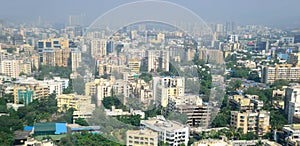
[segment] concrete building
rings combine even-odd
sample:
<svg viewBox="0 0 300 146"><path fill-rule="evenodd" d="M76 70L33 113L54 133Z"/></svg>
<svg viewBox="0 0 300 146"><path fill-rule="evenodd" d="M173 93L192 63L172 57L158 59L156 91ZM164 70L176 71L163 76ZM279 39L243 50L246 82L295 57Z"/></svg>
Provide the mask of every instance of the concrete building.
<svg viewBox="0 0 300 146"><path fill-rule="evenodd" d="M179 113L184 114L187 116L187 124L191 127L197 127L208 128L211 118L211 109L212 107L202 102L202 100L199 96L195 95L188 95L190 96L185 96L179 97L176 99L169 99L168 108L169 111L174 111Z"/></svg>
<svg viewBox="0 0 300 146"><path fill-rule="evenodd" d="M248 132L253 132L261 136L265 134L270 131L270 113L266 111L259 111L255 112L251 111L231 111L231 126L232 126L236 129L242 129L244 134L245 134Z"/></svg>
<svg viewBox="0 0 300 146"><path fill-rule="evenodd" d="M133 59L128 61L128 66L131 71L131 72L136 73L138 74L140 71L141 62L140 61L136 59Z"/></svg>
<svg viewBox="0 0 300 146"><path fill-rule="evenodd" d="M186 145L188 144L190 131L189 127L185 125L178 123L178 122L166 120L163 116L156 116L158 117L154 117L147 120L141 120L141 125L144 129L145 128L158 132L158 141L161 142L168 143L169 145L178 146L181 144L185 144Z"/></svg>
<svg viewBox="0 0 300 146"><path fill-rule="evenodd" d="M299 145L300 143L300 124L293 124L289 125L285 125L282 129L284 132L284 136L287 144L290 145Z"/></svg>
<svg viewBox="0 0 300 146"><path fill-rule="evenodd" d="M90 103L91 105L91 96L87 96L72 94L62 94L57 96L57 103L58 111L60 112L64 112L71 108L78 109L79 109L82 104L86 103L86 105L87 107Z"/></svg>
<svg viewBox="0 0 300 146"><path fill-rule="evenodd" d="M199 48L198 55L200 56L198 56L200 60L204 60L205 62L209 61L207 62L219 64L223 64L224 62L223 52L221 50L209 49L203 48Z"/></svg>
<svg viewBox="0 0 300 146"><path fill-rule="evenodd" d="M286 90L284 102L284 109L286 116L287 114L288 119L288 123L293 123L293 117L296 116L300 116L300 85L298 84L289 84L291 85L287 87Z"/></svg>
<svg viewBox="0 0 300 146"><path fill-rule="evenodd" d="M91 42L91 48L90 52L92 57L95 58L97 58L105 56L107 52L106 50L107 46L107 43L105 39L93 39Z"/></svg>
<svg viewBox="0 0 300 146"><path fill-rule="evenodd" d="M61 95L63 92L62 82L57 82L53 80L45 80L39 83L46 85L47 87L48 85L49 90L49 94L55 93L57 95Z"/></svg>
<svg viewBox="0 0 300 146"><path fill-rule="evenodd" d="M153 80L153 95L157 104L163 106L163 107L167 107L169 98L174 99L184 96L185 82L185 81L184 77L154 77Z"/></svg>
<svg viewBox="0 0 300 146"><path fill-rule="evenodd" d="M148 72L152 72L150 71L157 72L155 71L159 68L165 71L169 71L170 54L169 51L161 50L147 50L146 53L147 60Z"/></svg>
<svg viewBox="0 0 300 146"><path fill-rule="evenodd" d="M93 112L94 111L96 107L95 104L91 104L91 102L80 102L77 110L73 112L73 123L75 123L75 121L79 118L87 119L92 118Z"/></svg>
<svg viewBox="0 0 300 146"><path fill-rule="evenodd" d="M49 93L49 88L47 85L43 84L41 84L32 78L28 78L25 80L21 80L15 84L11 86L9 86L5 89L4 93L7 94L13 94L14 98L14 102L16 105L19 101L20 94L18 93L26 92L26 90L31 91L33 91L32 98L31 100L36 99L40 99L44 97L48 97Z"/></svg>
<svg viewBox="0 0 300 146"><path fill-rule="evenodd" d="M81 58L81 51L78 49L72 49L71 52L71 65L72 71L76 71L78 67L79 68L80 67L82 59Z"/></svg>
<svg viewBox="0 0 300 146"><path fill-rule="evenodd" d="M144 112L140 110L136 110L130 109L130 111L123 111L123 109L116 109L115 106L112 106L111 109L105 109L105 112L107 116L114 116L112 117L119 116L125 116L136 115L140 115L143 120L145 118L145 114Z"/></svg>
<svg viewBox="0 0 300 146"><path fill-rule="evenodd" d="M138 145L139 146L157 146L158 144L158 133L148 129L142 129L140 130L128 130L126 133L126 146L134 146Z"/></svg>
<svg viewBox="0 0 300 146"><path fill-rule="evenodd" d="M71 54L71 49L69 48L63 48L65 49L57 48L46 48L41 50L40 51L40 60L42 65L57 66L68 67L70 63L71 57L70 52Z"/></svg>
<svg viewBox="0 0 300 146"><path fill-rule="evenodd" d="M39 40L38 43L38 48L42 49L47 48L69 48L69 40L64 38L49 38L51 39Z"/></svg>
<svg viewBox="0 0 300 146"><path fill-rule="evenodd" d="M21 62L19 66L20 68L19 72L27 75L30 75L32 72L31 67L32 69L31 64L30 62L23 62L22 64Z"/></svg>
<svg viewBox="0 0 300 146"><path fill-rule="evenodd" d="M295 67L291 64L278 64L273 67L269 66L263 67L262 76L262 80L260 80L264 83L272 83L276 80L282 79L289 80L296 80L300 79L300 67Z"/></svg>
<svg viewBox="0 0 300 146"><path fill-rule="evenodd" d="M258 101L259 97L256 95L244 95L246 96L240 95L233 95L235 96L230 96L229 99L229 104L230 104L236 108L236 109L243 110L249 110L260 109L262 108L264 104L263 101L259 100Z"/></svg>
<svg viewBox="0 0 300 146"><path fill-rule="evenodd" d="M1 73L4 75L14 78L19 78L20 70L20 64L18 60L2 60L1 63Z"/></svg>
<svg viewBox="0 0 300 146"><path fill-rule="evenodd" d="M235 34L230 34L232 35L228 35L227 40L229 43L238 43L239 39L239 36Z"/></svg>

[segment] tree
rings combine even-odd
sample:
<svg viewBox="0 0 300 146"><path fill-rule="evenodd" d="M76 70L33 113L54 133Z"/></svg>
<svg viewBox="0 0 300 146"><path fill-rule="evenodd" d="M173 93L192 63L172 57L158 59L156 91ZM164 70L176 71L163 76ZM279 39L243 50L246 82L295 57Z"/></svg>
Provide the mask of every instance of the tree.
<svg viewBox="0 0 300 146"><path fill-rule="evenodd" d="M82 132L79 134L80 133L73 134L69 134L65 137L61 139L61 140L58 144L58 146L73 145L77 146L88 145L93 145L110 146L119 146L123 145L113 141L111 141L107 138L102 135L98 134L94 134L86 132Z"/></svg>
<svg viewBox="0 0 300 146"><path fill-rule="evenodd" d="M244 79L248 78L248 73L249 75L250 69L249 68L241 67L235 67L237 68L233 68L233 73L232 71L231 77L240 78L246 78Z"/></svg>
<svg viewBox="0 0 300 146"><path fill-rule="evenodd" d="M0 141L1 145L5 146L9 146L13 144L14 140L13 135L12 133L8 133L6 132L0 131Z"/></svg>
<svg viewBox="0 0 300 146"><path fill-rule="evenodd" d="M115 108L120 109L126 110L126 106L122 104L122 103L117 97L111 96L106 96L108 97L104 97L104 99L102 101L102 105L107 109L111 109L112 106L115 106Z"/></svg>
<svg viewBox="0 0 300 146"><path fill-rule="evenodd" d="M277 89L281 89L283 85L284 86L287 86L289 83L289 81L282 79L278 79L280 80L275 80L273 84L271 86L272 88Z"/></svg>
<svg viewBox="0 0 300 146"><path fill-rule="evenodd" d="M257 71L254 71L250 72L248 76L248 80L252 80L256 82L260 82L260 78L258 72Z"/></svg>
<svg viewBox="0 0 300 146"><path fill-rule="evenodd" d="M142 79L147 83L149 83L152 79L152 74L147 73L143 73L138 77L141 79Z"/></svg>
<svg viewBox="0 0 300 146"><path fill-rule="evenodd" d="M118 120L126 124L129 124L135 126L139 126L140 124L141 116L139 115L131 115L129 116L121 116L117 117Z"/></svg>
<svg viewBox="0 0 300 146"><path fill-rule="evenodd" d="M79 118L75 120L75 123L80 125L83 126L89 126L89 125L86 120L82 118Z"/></svg>

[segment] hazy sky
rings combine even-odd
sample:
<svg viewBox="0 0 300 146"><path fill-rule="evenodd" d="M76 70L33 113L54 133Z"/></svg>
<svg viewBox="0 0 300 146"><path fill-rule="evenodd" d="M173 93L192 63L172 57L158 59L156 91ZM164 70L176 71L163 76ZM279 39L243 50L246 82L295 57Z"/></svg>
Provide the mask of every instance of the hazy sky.
<svg viewBox="0 0 300 146"><path fill-rule="evenodd" d="M218 22L222 23L228 21L234 21L239 24L265 24L275 26L300 26L300 0L170 0L168 1L173 2L183 6L193 11L206 21L209 22ZM119 5L130 2L134 0L1 0L0 5L0 19L15 20L23 21L26 20L38 20L38 16L41 16L42 20L49 22L67 22L69 15L76 15L85 14L88 25L90 23L99 16L109 10Z"/></svg>

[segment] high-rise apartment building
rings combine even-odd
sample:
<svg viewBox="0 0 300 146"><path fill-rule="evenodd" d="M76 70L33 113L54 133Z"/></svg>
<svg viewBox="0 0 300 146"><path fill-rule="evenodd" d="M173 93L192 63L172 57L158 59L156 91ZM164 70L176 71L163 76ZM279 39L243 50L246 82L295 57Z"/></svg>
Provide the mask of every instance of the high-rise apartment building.
<svg viewBox="0 0 300 146"><path fill-rule="evenodd" d="M76 69L80 67L82 59L81 58L81 51L77 49L72 49L71 52L71 65L72 71L76 71Z"/></svg>
<svg viewBox="0 0 300 146"><path fill-rule="evenodd" d="M14 78L19 78L20 71L19 60L2 60L1 63L1 73L7 76Z"/></svg>
<svg viewBox="0 0 300 146"><path fill-rule="evenodd" d="M131 71L131 72L136 73L138 74L140 71L141 61L140 61L136 59L133 59L128 61L128 66Z"/></svg>
<svg viewBox="0 0 300 146"><path fill-rule="evenodd" d="M159 68L165 71L169 71L170 54L169 51L163 50L147 50L146 53L148 68L148 72L154 71L155 73L158 68Z"/></svg>
<svg viewBox="0 0 300 146"><path fill-rule="evenodd" d="M105 56L107 52L107 43L105 39L93 39L91 42L91 52L90 50L91 55L93 58L97 58Z"/></svg>
<svg viewBox="0 0 300 146"><path fill-rule="evenodd" d="M155 102L159 105L164 106L162 107L167 107L169 98L174 99L184 96L185 81L184 77L154 77L153 80L153 95L155 98Z"/></svg>
<svg viewBox="0 0 300 146"><path fill-rule="evenodd" d="M284 102L284 109L286 116L287 114L288 119L288 123L293 123L293 117L296 116L300 116L300 85L298 84L289 84L291 85L287 87L286 90Z"/></svg>
<svg viewBox="0 0 300 146"><path fill-rule="evenodd" d="M291 64L278 64L273 67L269 66L263 67L262 74L262 79L261 81L265 83L272 83L276 80L282 79L287 80L296 80L300 79L300 67L294 66Z"/></svg>

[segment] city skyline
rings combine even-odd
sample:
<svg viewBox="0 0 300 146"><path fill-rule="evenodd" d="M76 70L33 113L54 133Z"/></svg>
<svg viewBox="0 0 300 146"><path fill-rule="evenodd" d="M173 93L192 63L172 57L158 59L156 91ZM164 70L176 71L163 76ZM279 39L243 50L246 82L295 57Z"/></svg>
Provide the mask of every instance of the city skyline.
<svg viewBox="0 0 300 146"><path fill-rule="evenodd" d="M300 3L296 0L291 0L287 2L283 3L279 0L269 0L263 1L253 0L245 2L236 0L221 1L215 0L190 1L186 2L181 0L169 0L165 2L169 2L177 4L187 8L194 12L207 22L222 23L229 21L233 21L239 24L256 24L267 25L277 27L296 27L300 22L300 10L296 8ZM91 24L93 21L106 12L121 5L132 2L137 2L134 0L124 0L106 1L108 0L100 1L92 0L87 2L78 0L72 1L69 0L65 1L60 1L56 0L46 3L35 0L21 1L5 1L1 7L0 5L0 20L20 22L41 21L53 24L63 24L68 25L70 17L75 16L83 16L83 22L87 25Z"/></svg>

